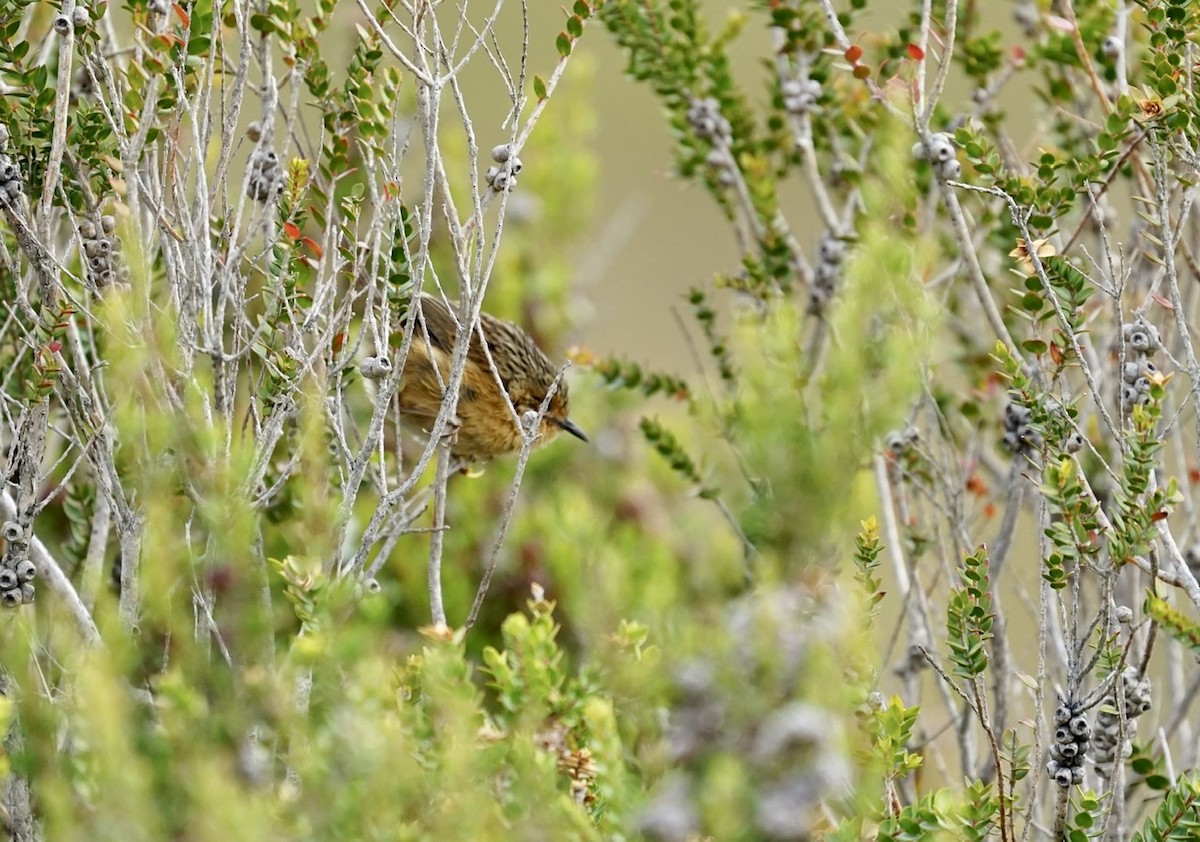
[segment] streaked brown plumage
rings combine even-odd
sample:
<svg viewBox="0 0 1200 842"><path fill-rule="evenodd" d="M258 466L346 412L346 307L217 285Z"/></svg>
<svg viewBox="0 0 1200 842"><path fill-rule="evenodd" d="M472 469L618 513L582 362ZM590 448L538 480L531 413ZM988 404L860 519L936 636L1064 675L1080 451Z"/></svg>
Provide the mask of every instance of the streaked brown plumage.
<svg viewBox="0 0 1200 842"><path fill-rule="evenodd" d="M477 334L470 344L457 409L458 430L451 452L458 459L485 460L521 449L522 436L502 395ZM431 421L438 414L444 394L441 384L448 380L458 327L457 315L438 297L423 294L420 303L429 342L418 324L404 370L399 402L402 413ZM528 334L515 324L481 313L481 327L495 370L518 415L539 410L558 372ZM563 430L585 441L587 437L568 419L569 393L566 382L560 382L541 424L539 444L547 441ZM440 384L432 366L435 362L442 376Z"/></svg>

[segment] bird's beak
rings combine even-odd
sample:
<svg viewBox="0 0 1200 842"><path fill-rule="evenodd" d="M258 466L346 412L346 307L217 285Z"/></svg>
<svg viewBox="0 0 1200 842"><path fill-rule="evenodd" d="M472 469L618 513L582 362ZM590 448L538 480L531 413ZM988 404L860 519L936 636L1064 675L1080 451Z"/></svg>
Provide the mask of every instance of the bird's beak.
<svg viewBox="0 0 1200 842"><path fill-rule="evenodd" d="M561 429L568 433L585 442L588 442L588 438L579 427L578 427L569 419L565 419L551 418L550 420Z"/></svg>

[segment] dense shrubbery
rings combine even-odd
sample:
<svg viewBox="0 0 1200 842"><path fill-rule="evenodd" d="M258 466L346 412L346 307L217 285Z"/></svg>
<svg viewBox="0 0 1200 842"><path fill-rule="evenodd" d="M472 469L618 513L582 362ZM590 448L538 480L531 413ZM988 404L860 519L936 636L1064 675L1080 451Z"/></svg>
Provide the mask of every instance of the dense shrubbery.
<svg viewBox="0 0 1200 842"><path fill-rule="evenodd" d="M746 4L713 27L694 0L580 0L567 9L553 64L539 68L527 41L547 12L513 4L463 12L458 4L132 3L121 8L0 0L0 279L8 305L0 337L7 472L0 579L6 821L14 839L666 839L1183 838L1198 824L1192 710L1200 601L1192 488L1200 458L1194 401L1200 370L1189 332L1197 304L1197 11L1189 0L1016 4L1013 19L985 21L974 4L869 5L780 0ZM400 425L396 395L414 334L413 296L437 288L527 325L548 349L565 333L571 240L584 232L591 178L577 41L612 36L624 48L630 74L660 97L675 142L674 167L725 212L742 262L696 283L688 299L696 345L711 353L697 381L578 351L572 404L599 441L588 450L563 442L463 477L450 470L451 399L425 438ZM729 52L744 27L765 27L772 43L759 78L734 78ZM815 228L780 198L794 179L811 195ZM476 116L500 101L509 113L499 126ZM467 86L462 70L491 68Z"/></svg>

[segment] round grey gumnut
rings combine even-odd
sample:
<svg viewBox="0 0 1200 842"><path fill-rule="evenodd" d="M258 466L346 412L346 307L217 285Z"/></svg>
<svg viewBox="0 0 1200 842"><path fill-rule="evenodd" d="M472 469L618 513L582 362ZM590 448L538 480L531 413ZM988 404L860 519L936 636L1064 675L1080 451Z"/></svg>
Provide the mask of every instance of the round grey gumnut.
<svg viewBox="0 0 1200 842"><path fill-rule="evenodd" d="M101 228L104 234L111 234L115 231L116 223L115 217L111 215L105 215L101 217Z"/></svg>
<svg viewBox="0 0 1200 842"><path fill-rule="evenodd" d="M950 158L938 165L938 174L945 180L956 180L960 178L962 173L962 168L960 162L956 159Z"/></svg>
<svg viewBox="0 0 1200 842"><path fill-rule="evenodd" d="M504 163L509 160L512 155L512 149L510 144L505 143L495 146L491 151L491 156L494 161L498 163Z"/></svg>
<svg viewBox="0 0 1200 842"><path fill-rule="evenodd" d="M34 585L30 582L26 582L21 585L20 590L21 601L25 604L34 604L36 597L36 590Z"/></svg>
<svg viewBox="0 0 1200 842"><path fill-rule="evenodd" d="M941 163L949 160L954 157L955 153L954 146L947 134L939 133L932 136L930 142L928 151L930 160L935 163Z"/></svg>
<svg viewBox="0 0 1200 842"><path fill-rule="evenodd" d="M928 160L928 150L923 142L918 141L911 147L911 154L914 159L920 161Z"/></svg>
<svg viewBox="0 0 1200 842"><path fill-rule="evenodd" d="M14 542L19 540L24 536L24 531L17 521L7 521L3 523L2 534L5 540L9 542Z"/></svg>
<svg viewBox="0 0 1200 842"><path fill-rule="evenodd" d="M249 141L257 143L260 139L262 135L262 127L260 122L256 121L253 121L246 126L246 136Z"/></svg>
<svg viewBox="0 0 1200 842"><path fill-rule="evenodd" d="M1129 624L1133 619L1133 610L1128 606L1121 605L1116 607L1115 612L1115 616L1118 622L1124 624Z"/></svg>
<svg viewBox="0 0 1200 842"><path fill-rule="evenodd" d="M76 5L72 12L72 23L77 28L84 28L90 21L91 17L88 9L84 6L80 5Z"/></svg>
<svg viewBox="0 0 1200 842"><path fill-rule="evenodd" d="M18 562L16 568L16 575L23 581L27 582L33 580L37 575L37 567L30 559L26 558Z"/></svg>
<svg viewBox="0 0 1200 842"><path fill-rule="evenodd" d="M1055 712L1055 723L1059 725L1064 725L1068 723L1072 717L1072 709L1067 705L1063 704L1058 707Z"/></svg>
<svg viewBox="0 0 1200 842"><path fill-rule="evenodd" d="M56 33L64 37L72 31L72 24L70 19L66 15L60 14L53 19L52 27Z"/></svg>
<svg viewBox="0 0 1200 842"><path fill-rule="evenodd" d="M364 590L368 595L373 595L378 594L383 589L377 578L371 577L365 580L363 584Z"/></svg>
<svg viewBox="0 0 1200 842"><path fill-rule="evenodd" d="M22 591L18 588L11 589L0 591L0 604L6 607L18 607L22 602Z"/></svg>
<svg viewBox="0 0 1200 842"><path fill-rule="evenodd" d="M9 129L6 124L0 122L0 152L5 148L10 137Z"/></svg>
<svg viewBox="0 0 1200 842"><path fill-rule="evenodd" d="M501 169L495 176L491 184L494 190L498 192L503 192L511 189L516 186L516 177L505 169Z"/></svg>
<svg viewBox="0 0 1200 842"><path fill-rule="evenodd" d="M1114 35L1109 35L1103 39L1101 46L1101 51L1104 56L1111 58L1117 58L1123 51L1124 44L1121 39Z"/></svg>
<svg viewBox="0 0 1200 842"><path fill-rule="evenodd" d="M0 569L0 590L8 591L18 587L19 583L19 579L15 571L9 568Z"/></svg>
<svg viewBox="0 0 1200 842"><path fill-rule="evenodd" d="M363 359L359 366L359 372L364 378L375 380L382 379L388 375L392 369L390 362L386 357L380 357L370 356Z"/></svg>
<svg viewBox="0 0 1200 842"><path fill-rule="evenodd" d="M496 178L500 171L500 168L496 166L490 166L485 172L484 176L486 181L489 186L493 186Z"/></svg>
<svg viewBox="0 0 1200 842"><path fill-rule="evenodd" d="M82 220L77 229L82 239L87 240L93 240L96 236L96 227L90 220Z"/></svg>
<svg viewBox="0 0 1200 842"><path fill-rule="evenodd" d="M1075 453L1082 449L1085 443L1083 436L1079 432L1075 431L1066 437L1061 448L1068 453Z"/></svg>
<svg viewBox="0 0 1200 842"><path fill-rule="evenodd" d="M519 157L513 156L506 162L507 169L514 175L519 174L523 167L522 161Z"/></svg>

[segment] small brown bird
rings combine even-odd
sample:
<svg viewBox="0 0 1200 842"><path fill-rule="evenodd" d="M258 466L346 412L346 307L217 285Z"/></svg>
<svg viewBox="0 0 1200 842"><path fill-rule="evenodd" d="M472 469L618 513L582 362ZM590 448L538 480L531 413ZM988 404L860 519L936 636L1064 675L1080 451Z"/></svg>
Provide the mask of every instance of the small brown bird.
<svg viewBox="0 0 1200 842"><path fill-rule="evenodd" d="M457 435L450 451L455 458L485 460L521 449L522 435L500 391L496 374L518 415L539 410L557 376L557 371L526 331L511 323L481 312L481 329L495 369L495 375L476 333L471 339L457 407ZM400 397L400 412L432 421L440 411L458 329L457 315L438 297L423 295L420 302L429 341L418 323L404 369ZM568 418L568 389L565 381L560 382L542 419L539 443L547 442L561 430L587 442L585 434ZM433 370L434 362L441 374L441 382Z"/></svg>

